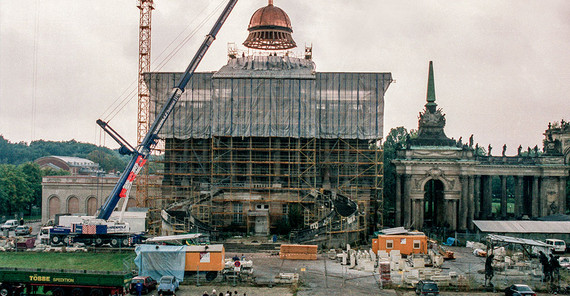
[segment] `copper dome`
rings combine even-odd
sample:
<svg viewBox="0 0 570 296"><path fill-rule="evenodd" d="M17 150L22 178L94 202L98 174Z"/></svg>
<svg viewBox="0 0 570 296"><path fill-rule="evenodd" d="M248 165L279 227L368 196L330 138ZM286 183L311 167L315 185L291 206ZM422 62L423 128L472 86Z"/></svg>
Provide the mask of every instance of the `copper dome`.
<svg viewBox="0 0 570 296"><path fill-rule="evenodd" d="M296 44L292 38L291 33L293 32L290 19L286 13L281 9L273 5L273 1L269 0L268 6L258 9L253 15L248 26L249 36L243 44L247 47L256 49L269 50L282 50L296 47Z"/></svg>

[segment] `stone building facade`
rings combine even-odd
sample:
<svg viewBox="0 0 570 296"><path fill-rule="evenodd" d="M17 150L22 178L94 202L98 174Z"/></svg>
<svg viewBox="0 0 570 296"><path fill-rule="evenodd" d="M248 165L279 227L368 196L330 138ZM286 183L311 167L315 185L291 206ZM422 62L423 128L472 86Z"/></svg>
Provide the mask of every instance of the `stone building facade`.
<svg viewBox="0 0 570 296"><path fill-rule="evenodd" d="M46 223L49 219L53 219L56 214L65 214L63 213L86 215L95 215L113 189L119 178L114 176L111 177L107 176L102 177L96 176L48 176L42 178L42 223ZM136 188L134 184L129 196L128 208L135 206L135 200ZM151 176L149 182L155 184L159 181L156 177ZM122 206L123 200L122 198L117 207L119 210ZM153 191L153 186L148 189Z"/></svg>
<svg viewBox="0 0 570 296"><path fill-rule="evenodd" d="M502 156L491 155L492 147L488 146L486 152L473 142L473 135L466 144L449 138L444 134L445 117L435 102L435 93L432 62L430 62L426 108L420 113L417 137L408 139L407 146L397 151L397 157L393 162L396 168L396 224L419 229L430 227L446 227L451 230L465 231L473 228L472 220L481 219L533 218L566 212L566 186L570 170L568 162L568 145L563 151L562 144L569 134L566 122L562 121L561 127L554 131L552 125L545 133L544 149L540 154L537 147L523 151L520 146L516 156L505 156L506 146L503 146ZM508 213L507 178L514 178L514 213ZM499 196L500 204L493 212L492 179L499 178L501 187Z"/></svg>

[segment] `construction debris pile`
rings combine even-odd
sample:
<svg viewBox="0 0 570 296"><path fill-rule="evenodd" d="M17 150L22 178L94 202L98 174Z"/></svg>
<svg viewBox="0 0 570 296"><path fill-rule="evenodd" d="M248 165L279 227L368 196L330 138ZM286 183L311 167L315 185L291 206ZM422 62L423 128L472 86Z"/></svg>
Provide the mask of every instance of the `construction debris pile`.
<svg viewBox="0 0 570 296"><path fill-rule="evenodd" d="M14 236L12 237L0 237L0 252L11 251L19 251L42 252L87 252L87 250L83 244L76 243L68 246L53 246L41 243L38 242L35 237Z"/></svg>
<svg viewBox="0 0 570 296"><path fill-rule="evenodd" d="M329 250L328 254L328 258L336 261L343 265L347 265L351 269L368 272L379 273L383 285L391 284L403 287L414 287L418 281L428 279L437 282L439 286L460 285L465 284L466 280L464 276L459 276L454 272L443 272L441 267L444 261L442 255L434 249L430 248L426 253L404 255L398 250L392 250L388 252L384 250L379 250L375 253L372 249L366 250L356 250L347 245L347 248L338 253L333 249Z"/></svg>

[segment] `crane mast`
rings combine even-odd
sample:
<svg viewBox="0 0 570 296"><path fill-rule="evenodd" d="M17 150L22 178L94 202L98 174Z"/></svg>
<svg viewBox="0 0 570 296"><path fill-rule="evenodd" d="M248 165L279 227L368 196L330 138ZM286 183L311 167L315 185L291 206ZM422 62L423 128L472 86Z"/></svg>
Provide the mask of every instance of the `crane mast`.
<svg viewBox="0 0 570 296"><path fill-rule="evenodd" d="M140 10L139 27L139 48L138 71L138 97L137 130L137 144L141 143L148 131L149 119L149 91L144 81L144 72L150 72L151 52L151 21L153 6L153 0L139 0L137 6ZM137 180L136 193L136 204L140 207L145 207L148 196L148 167L143 167L142 172Z"/></svg>
<svg viewBox="0 0 570 296"><path fill-rule="evenodd" d="M120 176L119 180L101 208L98 214L97 218L107 220L111 214L121 198L128 198L131 187L138 174L144 166L153 148L156 144L158 139L158 134L160 130L184 91L186 86L191 78L200 62L215 39L219 31L236 4L238 0L230 0L217 20L190 63L178 83L149 128L143 139L139 143L136 149L131 146L119 135L102 120L97 120L97 123L121 145L121 150L133 155L127 166ZM126 207L126 200L123 205L123 212Z"/></svg>

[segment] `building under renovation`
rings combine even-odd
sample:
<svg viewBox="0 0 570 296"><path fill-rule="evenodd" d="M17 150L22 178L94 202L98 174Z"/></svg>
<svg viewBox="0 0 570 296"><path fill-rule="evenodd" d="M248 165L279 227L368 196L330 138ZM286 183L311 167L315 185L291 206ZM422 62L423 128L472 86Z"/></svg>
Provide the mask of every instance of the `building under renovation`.
<svg viewBox="0 0 570 296"><path fill-rule="evenodd" d="M392 80L390 73L363 73L317 72L310 47L299 57L289 50L294 47L291 23L286 13L269 1L269 5L255 12L248 27L250 34L244 44L249 50L242 52L231 46L228 52L228 63L218 71L194 74L181 98L162 129L160 136L164 141L164 172L160 196L149 198L163 201L163 232L238 230L249 233L268 234L272 228L286 224L294 215L306 230L296 235L310 237L323 232L362 234L381 223L383 158L379 143L383 135L384 95ZM152 121L182 73L147 73L144 78L150 91L150 112Z"/></svg>

